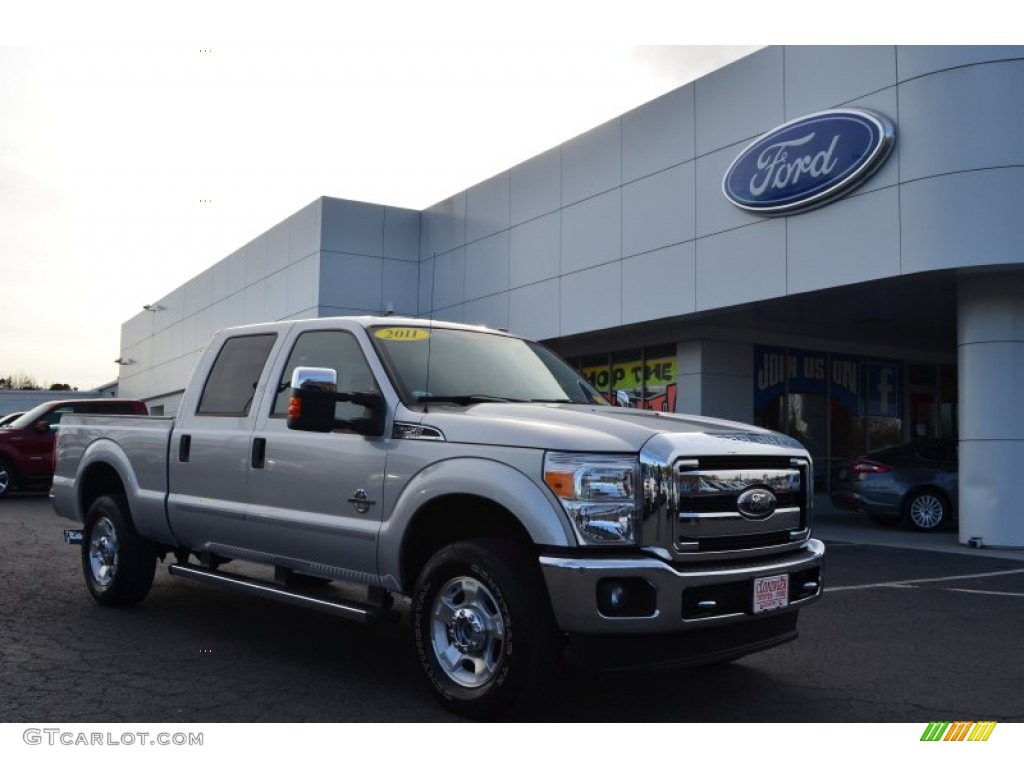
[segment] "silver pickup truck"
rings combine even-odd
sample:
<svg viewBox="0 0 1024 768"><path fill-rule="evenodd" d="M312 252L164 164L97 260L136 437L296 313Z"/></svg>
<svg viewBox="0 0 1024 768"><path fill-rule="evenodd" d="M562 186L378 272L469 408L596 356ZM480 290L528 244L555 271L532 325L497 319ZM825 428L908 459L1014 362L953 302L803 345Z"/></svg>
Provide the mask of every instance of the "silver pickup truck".
<svg viewBox="0 0 1024 768"><path fill-rule="evenodd" d="M509 334L473 326L390 317L302 319L219 331L203 354L174 418L130 416L67 417L59 432L51 497L57 513L84 526L66 534L79 542L86 587L106 606L132 606L149 593L157 559L173 558L170 574L252 592L364 622L409 615L416 652L435 693L456 713L482 718L536 713L565 657L604 669L718 663L796 639L797 610L821 597L824 544L811 537L812 467L806 450L786 436L738 423L610 406L589 383L546 348Z"/></svg>

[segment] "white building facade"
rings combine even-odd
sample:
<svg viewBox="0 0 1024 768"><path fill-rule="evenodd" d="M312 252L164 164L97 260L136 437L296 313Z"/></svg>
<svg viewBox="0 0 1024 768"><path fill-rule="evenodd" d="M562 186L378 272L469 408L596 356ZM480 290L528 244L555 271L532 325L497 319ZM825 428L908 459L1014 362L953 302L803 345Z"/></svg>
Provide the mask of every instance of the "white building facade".
<svg viewBox="0 0 1024 768"><path fill-rule="evenodd" d="M844 458L915 437L958 437L960 465L960 540L980 539L984 545L1024 547L1024 514L1015 503L1015 473L1024 463L1024 258L1024 47L768 47L421 211L321 197L131 319L122 328L120 396L145 398L155 412L173 413L202 348L216 328L275 319L392 312L501 327L550 344L621 405L706 414L756 423L795 435L814 455L819 491L828 488L830 467ZM802 212L764 214L737 207L722 191L726 172L755 140L807 115L837 111L878 116L896 136L891 149L864 180ZM805 179L833 163L827 147L801 155L805 135L762 145L789 179L803 156Z"/></svg>

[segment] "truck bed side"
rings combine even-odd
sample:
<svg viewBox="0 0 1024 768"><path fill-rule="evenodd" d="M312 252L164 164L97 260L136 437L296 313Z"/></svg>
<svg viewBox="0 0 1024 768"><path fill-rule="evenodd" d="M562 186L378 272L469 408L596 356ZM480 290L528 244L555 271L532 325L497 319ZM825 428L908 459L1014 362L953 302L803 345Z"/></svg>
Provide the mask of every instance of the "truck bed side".
<svg viewBox="0 0 1024 768"><path fill-rule="evenodd" d="M102 494L121 493L127 497L136 529L145 537L168 544L174 543L167 521L166 507L168 450L174 423L174 417L132 416L86 416L72 415L63 419L58 433L51 498L58 515L83 523L93 499Z"/></svg>

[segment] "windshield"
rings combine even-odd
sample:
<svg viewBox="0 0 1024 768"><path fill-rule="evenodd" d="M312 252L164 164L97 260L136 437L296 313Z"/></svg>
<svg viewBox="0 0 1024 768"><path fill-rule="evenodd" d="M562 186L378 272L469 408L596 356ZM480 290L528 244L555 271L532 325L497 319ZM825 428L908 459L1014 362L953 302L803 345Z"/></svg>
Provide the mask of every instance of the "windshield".
<svg viewBox="0 0 1024 768"><path fill-rule="evenodd" d="M371 329L371 338L389 370L404 403L451 402L466 404L477 402L562 402L607 404L606 400L584 379L551 351L536 343L486 332L443 328L382 326Z"/></svg>
<svg viewBox="0 0 1024 768"><path fill-rule="evenodd" d="M45 416L53 406L53 402L46 402L35 407L8 424L7 426L12 429L23 429L32 425L37 421Z"/></svg>

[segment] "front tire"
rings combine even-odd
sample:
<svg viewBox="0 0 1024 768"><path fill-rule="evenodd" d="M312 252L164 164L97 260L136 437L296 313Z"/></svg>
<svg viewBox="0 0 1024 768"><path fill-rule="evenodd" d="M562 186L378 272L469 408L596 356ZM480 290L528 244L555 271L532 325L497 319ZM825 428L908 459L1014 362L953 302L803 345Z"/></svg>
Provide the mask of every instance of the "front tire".
<svg viewBox="0 0 1024 768"><path fill-rule="evenodd" d="M949 502L938 492L929 489L917 490L908 497L905 504L906 516L913 528L922 532L928 532L940 529L949 520Z"/></svg>
<svg viewBox="0 0 1024 768"><path fill-rule="evenodd" d="M105 495L97 498L89 508L82 539L82 566L87 587L94 598L102 605L116 607L128 607L141 601L149 592L155 574L156 551L152 542L140 536L136 531L128 513L127 499L120 495Z"/></svg>
<svg viewBox="0 0 1024 768"><path fill-rule="evenodd" d="M480 539L453 543L436 552L421 572L413 596L413 626L415 643L421 665L433 689L447 708L460 715L483 720L505 715L535 719L556 679L564 646L557 633L540 574L518 546L503 540Z"/></svg>

